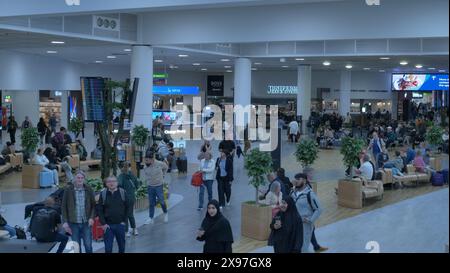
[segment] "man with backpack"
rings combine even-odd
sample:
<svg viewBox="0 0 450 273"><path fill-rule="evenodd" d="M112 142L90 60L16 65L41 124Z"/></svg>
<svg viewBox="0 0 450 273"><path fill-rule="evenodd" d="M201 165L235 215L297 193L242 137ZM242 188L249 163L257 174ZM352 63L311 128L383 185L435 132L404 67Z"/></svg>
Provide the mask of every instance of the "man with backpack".
<svg viewBox="0 0 450 273"><path fill-rule="evenodd" d="M303 245L300 252L305 253L309 252L309 246L311 243L312 237L314 230L314 224L320 215L322 210L316 194L312 191L311 187L307 185L307 176L304 174L297 174L294 181L295 189L292 194L292 198L294 199L297 209L298 213L299 213L303 223Z"/></svg>
<svg viewBox="0 0 450 273"><path fill-rule="evenodd" d="M60 229L61 221L61 216L54 207L55 203L54 198L48 197L44 203L44 207L37 207L33 212L30 224L30 230L32 237L36 238L37 242L61 242L57 250L57 253L63 253L69 237L57 231Z"/></svg>
<svg viewBox="0 0 450 273"><path fill-rule="evenodd" d="M121 173L117 178L119 187L125 190L129 204L127 205L130 207L129 212L126 223L126 229L128 238L131 234L128 228L128 220L129 222L134 236L138 236L138 232L136 226L134 214L133 210L136 199L136 190L140 187L140 182L137 177L132 174L130 170L130 162L126 161L120 163Z"/></svg>
<svg viewBox="0 0 450 273"><path fill-rule="evenodd" d="M105 179L106 189L103 189L100 195L98 205L98 213L100 222L105 233L104 232L105 253L112 253L114 238L116 239L120 253L125 253L125 233L126 223L128 220L129 210L134 208L130 208L126 193L124 189L118 187L118 182L116 176L111 176Z"/></svg>
<svg viewBox="0 0 450 273"><path fill-rule="evenodd" d="M25 119L22 124L22 129L25 129L33 127L32 122L30 121L28 116L26 116Z"/></svg>

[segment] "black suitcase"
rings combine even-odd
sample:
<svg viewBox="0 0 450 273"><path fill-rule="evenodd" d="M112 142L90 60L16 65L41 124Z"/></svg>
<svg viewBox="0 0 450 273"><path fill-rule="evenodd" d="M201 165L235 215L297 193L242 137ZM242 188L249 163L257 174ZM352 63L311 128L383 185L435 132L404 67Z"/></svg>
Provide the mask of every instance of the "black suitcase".
<svg viewBox="0 0 450 273"><path fill-rule="evenodd" d="M176 161L176 165L179 173L187 173L187 159L183 158L178 158Z"/></svg>

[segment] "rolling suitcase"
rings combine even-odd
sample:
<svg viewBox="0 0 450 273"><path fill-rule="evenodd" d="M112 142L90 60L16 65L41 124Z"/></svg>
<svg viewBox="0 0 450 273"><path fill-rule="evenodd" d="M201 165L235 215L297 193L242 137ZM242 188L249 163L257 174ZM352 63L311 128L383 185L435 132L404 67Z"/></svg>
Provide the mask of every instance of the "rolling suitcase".
<svg viewBox="0 0 450 273"><path fill-rule="evenodd" d="M53 172L47 172L41 171L39 174L39 184L41 188L52 187L53 183Z"/></svg>
<svg viewBox="0 0 450 273"><path fill-rule="evenodd" d="M434 172L436 173L433 173L431 180L433 186L443 186L444 182L444 176L443 174L439 172Z"/></svg>
<svg viewBox="0 0 450 273"><path fill-rule="evenodd" d="M176 162L177 168L179 173L187 173L187 158L182 156L178 158Z"/></svg>
<svg viewBox="0 0 450 273"><path fill-rule="evenodd" d="M100 217L95 217L94 223L92 227L92 232L93 240L98 241L103 240L104 232L104 231L101 226L101 224L99 218Z"/></svg>

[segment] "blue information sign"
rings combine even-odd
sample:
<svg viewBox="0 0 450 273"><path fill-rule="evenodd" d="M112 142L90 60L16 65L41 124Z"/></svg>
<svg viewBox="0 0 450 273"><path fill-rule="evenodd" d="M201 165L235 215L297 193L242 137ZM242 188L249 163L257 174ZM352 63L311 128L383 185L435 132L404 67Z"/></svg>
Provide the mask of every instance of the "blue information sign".
<svg viewBox="0 0 450 273"><path fill-rule="evenodd" d="M105 120L104 105L104 98L103 94L105 86L105 80L100 77L81 77L81 88L83 101L84 115L84 120L87 122L102 122Z"/></svg>
<svg viewBox="0 0 450 273"><path fill-rule="evenodd" d="M195 86L153 86L153 94L162 95L199 95L199 87Z"/></svg>

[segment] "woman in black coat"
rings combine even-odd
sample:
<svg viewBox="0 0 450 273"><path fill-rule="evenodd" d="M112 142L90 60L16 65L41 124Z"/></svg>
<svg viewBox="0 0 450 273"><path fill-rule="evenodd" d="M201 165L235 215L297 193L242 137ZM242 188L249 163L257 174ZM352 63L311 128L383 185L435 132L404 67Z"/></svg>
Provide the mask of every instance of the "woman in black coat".
<svg viewBox="0 0 450 273"><path fill-rule="evenodd" d="M222 215L220 211L219 202L213 199L208 203L206 215L197 234L197 240L205 242L203 250L204 253L232 253L232 249L233 237L232 230L229 221Z"/></svg>
<svg viewBox="0 0 450 273"><path fill-rule="evenodd" d="M231 183L234 179L233 174L233 161L230 155L227 151L221 151L221 156L217 159L216 164L217 174L216 172L216 177L218 184L218 191L219 201L220 207L224 207L226 202L228 206L230 204L231 192Z"/></svg>
<svg viewBox="0 0 450 273"><path fill-rule="evenodd" d="M275 216L270 224L271 232L269 239L269 245L274 246L274 253L300 253L303 242L303 225L302 220L299 215L294 200L289 196L284 196L280 205L280 211Z"/></svg>

